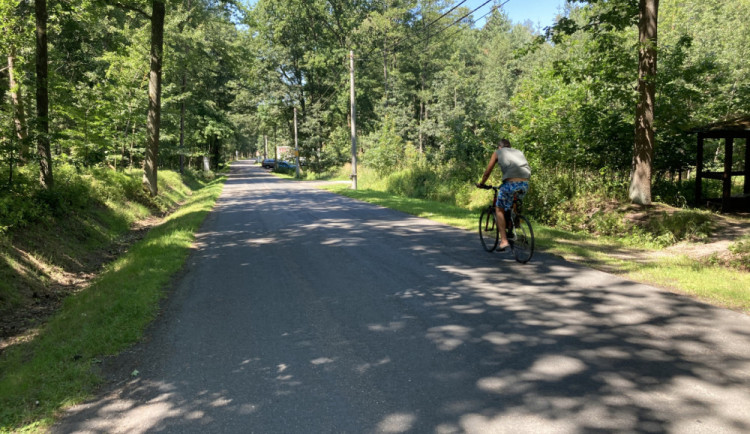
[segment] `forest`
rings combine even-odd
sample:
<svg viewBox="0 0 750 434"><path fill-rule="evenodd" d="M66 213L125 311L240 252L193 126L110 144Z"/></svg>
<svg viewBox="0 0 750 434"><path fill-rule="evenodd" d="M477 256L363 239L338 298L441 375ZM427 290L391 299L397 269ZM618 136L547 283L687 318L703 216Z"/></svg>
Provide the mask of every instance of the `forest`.
<svg viewBox="0 0 750 434"><path fill-rule="evenodd" d="M335 173L351 160L349 52L353 52L356 87L356 121L359 164L394 192L471 206L473 182L477 181L496 142L504 136L525 152L535 172L529 207L537 221L564 225L571 197L587 193L627 202L634 157L636 107L639 101L639 0L568 1L553 28L511 22L498 0L473 10L460 1L406 0L353 1L333 0L117 0L1 0L0 46L8 61L0 70L0 229L5 231L34 222L40 216L76 199L67 189L77 176L105 171L142 173L146 193L157 195L157 170L201 169L205 159L214 170L238 157L274 157L277 147L294 145L294 114L297 110L300 157L306 160L305 178ZM750 22L750 0L649 0L658 6L658 37L649 47L658 58L656 73L640 80L652 87L653 114L650 179L653 200L679 206L694 205L692 177L696 155L694 127L750 113ZM722 142L707 146L707 164L722 167ZM742 146L736 146L735 165L744 166ZM721 189L707 181L704 189Z"/></svg>

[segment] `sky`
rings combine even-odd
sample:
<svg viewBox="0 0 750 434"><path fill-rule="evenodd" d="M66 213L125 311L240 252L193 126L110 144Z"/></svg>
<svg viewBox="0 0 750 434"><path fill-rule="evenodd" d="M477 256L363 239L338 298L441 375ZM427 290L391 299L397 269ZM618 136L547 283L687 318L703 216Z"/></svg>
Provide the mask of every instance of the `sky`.
<svg viewBox="0 0 750 434"><path fill-rule="evenodd" d="M503 5L503 9L514 23L523 23L527 20L531 21L535 29L539 28L542 29L553 24L557 14L560 13L565 3L565 0L510 0ZM474 10L488 0L468 0L462 5ZM489 11L494 1L490 1L487 5L476 11L473 15L476 20ZM475 24L479 27L483 26L485 20L480 20ZM503 0L498 3L503 3Z"/></svg>
<svg viewBox="0 0 750 434"><path fill-rule="evenodd" d="M522 24L529 20L531 21L534 29L540 30L548 26L552 25L557 14L561 12L566 0L506 0L492 0L472 14L476 21L476 27L482 27L485 20L480 18L489 12L494 3L503 4L503 8L513 22ZM488 0L468 0L461 5L473 10L484 4ZM250 5L254 5L257 0L244 0ZM456 4L461 0L453 0Z"/></svg>

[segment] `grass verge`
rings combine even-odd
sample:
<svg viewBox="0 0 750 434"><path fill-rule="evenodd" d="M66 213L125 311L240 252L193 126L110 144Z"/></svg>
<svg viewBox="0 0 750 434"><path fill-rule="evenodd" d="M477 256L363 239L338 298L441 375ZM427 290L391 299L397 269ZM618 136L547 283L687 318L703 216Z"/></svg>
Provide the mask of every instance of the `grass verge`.
<svg viewBox="0 0 750 434"><path fill-rule="evenodd" d="M658 286L694 297L705 302L750 314L750 273L732 269L709 263L702 263L682 255L668 255L655 248L634 248L619 240L606 237L599 237L550 228L534 223L537 247L549 253L633 280ZM445 203L402 197L381 191L369 189L352 190L342 185L328 185L321 188L343 195L472 231L477 230L478 212Z"/></svg>
<svg viewBox="0 0 750 434"><path fill-rule="evenodd" d="M62 408L82 401L89 397L100 380L95 371L102 357L115 354L137 341L148 323L155 317L163 291L172 275L181 268L189 252L196 231L212 208L223 187L223 177L202 186L191 195L181 207L120 258L106 266L104 271L83 291L66 299L60 311L43 327L35 338L7 349L0 360L0 432L43 430L52 424L54 415Z"/></svg>

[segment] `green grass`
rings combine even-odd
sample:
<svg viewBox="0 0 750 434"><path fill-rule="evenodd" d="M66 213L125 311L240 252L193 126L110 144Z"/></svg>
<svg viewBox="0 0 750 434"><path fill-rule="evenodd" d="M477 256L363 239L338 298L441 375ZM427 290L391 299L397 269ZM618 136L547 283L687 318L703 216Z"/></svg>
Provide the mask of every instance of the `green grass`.
<svg viewBox="0 0 750 434"><path fill-rule="evenodd" d="M647 282L667 288L695 297L708 303L744 312L750 314L750 273L710 264L705 264L681 255L673 257L665 257L651 263L642 264L629 272L625 275L634 280Z"/></svg>
<svg viewBox="0 0 750 434"><path fill-rule="evenodd" d="M538 249L555 255L634 280L659 286L695 297L706 302L741 311L750 313L750 273L710 264L703 264L683 256L670 256L653 254L659 250L654 243L636 243L637 240L602 237L550 228L534 222L535 237ZM328 185L321 188L343 195L472 231L476 231L478 212L445 203L402 197L374 189L364 189L352 190L343 185Z"/></svg>
<svg viewBox="0 0 750 434"><path fill-rule="evenodd" d="M146 326L156 315L160 300L172 275L182 267L191 247L195 232L213 206L223 187L223 177L204 185L194 192L165 193L164 203L176 201L188 193L192 193L184 204L124 255L112 263L83 291L66 299L60 311L42 328L34 339L8 348L0 359L0 432L43 429L52 423L54 414L62 408L90 397L100 379L96 374L96 366L104 356L116 354L138 340Z"/></svg>

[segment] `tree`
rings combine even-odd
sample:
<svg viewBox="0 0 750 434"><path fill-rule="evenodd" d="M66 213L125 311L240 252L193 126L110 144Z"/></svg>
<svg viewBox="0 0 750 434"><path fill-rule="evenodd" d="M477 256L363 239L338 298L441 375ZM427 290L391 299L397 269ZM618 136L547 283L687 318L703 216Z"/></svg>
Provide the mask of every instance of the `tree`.
<svg viewBox="0 0 750 434"><path fill-rule="evenodd" d="M639 32L638 91L639 97L635 113L635 141L633 151L633 162L629 192L630 200L637 204L646 205L651 204L651 177L654 154L654 129L653 125L654 115L655 87L657 56L657 21L659 0L571 0L575 2L588 3L595 6L595 11L590 17L588 23L582 25L571 19L563 17L547 31L547 35L552 37L553 41L558 42L561 35L568 35L582 29L588 31L596 32L614 29L622 29L637 23Z"/></svg>
<svg viewBox="0 0 750 434"><path fill-rule="evenodd" d="M158 153L160 133L161 113L161 88L164 32L165 6L163 0L152 0L151 29L150 67L149 80L149 104L147 126L147 143L145 156L143 181L144 185L152 196L156 196L158 192L157 178L158 172Z"/></svg>
<svg viewBox="0 0 750 434"><path fill-rule="evenodd" d="M148 92L147 139L144 164L143 185L151 196L156 196L158 192L158 158L161 122L161 90L164 36L164 26L166 11L164 0L151 0L151 15L145 12L140 5L117 3L117 6L125 10L133 11L149 19L151 24L150 63Z"/></svg>
<svg viewBox="0 0 750 434"><path fill-rule="evenodd" d="M35 5L36 29L36 95L37 111L36 128L37 150L40 161L40 180L45 189L53 189L53 183L52 161L49 136L49 114L48 77L47 8L46 0L36 0Z"/></svg>
<svg viewBox="0 0 750 434"><path fill-rule="evenodd" d="M654 154L654 104L657 63L657 21L659 0L640 0L638 25L639 33L638 90L639 100L636 108L635 131L635 139L629 196L634 203L642 205L651 205L651 178Z"/></svg>
<svg viewBox="0 0 750 434"><path fill-rule="evenodd" d="M23 88L23 69L18 67L18 47L22 47L28 34L27 29L31 29L26 18L30 16L27 5L5 0L1 0L0 5L0 35L2 36L0 44L0 51L7 53L8 89L11 106L11 115L15 129L15 136L18 141L18 160L21 165L26 163L29 158L28 126L26 118Z"/></svg>

